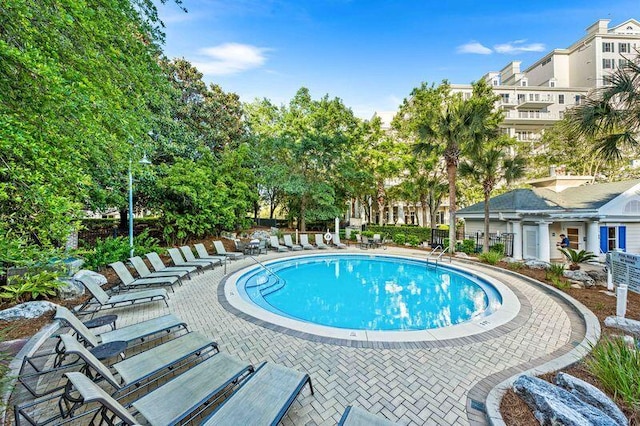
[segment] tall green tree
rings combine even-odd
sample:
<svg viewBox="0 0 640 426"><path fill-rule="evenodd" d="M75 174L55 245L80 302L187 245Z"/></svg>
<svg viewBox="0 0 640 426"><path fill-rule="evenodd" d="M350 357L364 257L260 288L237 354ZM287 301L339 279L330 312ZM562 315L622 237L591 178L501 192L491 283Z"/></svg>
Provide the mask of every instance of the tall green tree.
<svg viewBox="0 0 640 426"><path fill-rule="evenodd" d="M606 77L609 84L595 91L587 97L584 104L572 109L568 114L569 119L575 131L591 138L595 141L594 150L604 156L605 159L621 159L626 149L631 149L637 155L640 139L640 57L636 57L633 61L629 61L625 67L618 68Z"/></svg>
<svg viewBox="0 0 640 426"><path fill-rule="evenodd" d="M504 135L496 138L490 138L467 152L464 159L460 164L459 172L461 176L468 177L481 184L484 198L484 235L483 252L489 252L490 197L493 191L501 182L507 185L524 176L526 162L525 158L517 154L512 156L509 153L516 144L515 140Z"/></svg>

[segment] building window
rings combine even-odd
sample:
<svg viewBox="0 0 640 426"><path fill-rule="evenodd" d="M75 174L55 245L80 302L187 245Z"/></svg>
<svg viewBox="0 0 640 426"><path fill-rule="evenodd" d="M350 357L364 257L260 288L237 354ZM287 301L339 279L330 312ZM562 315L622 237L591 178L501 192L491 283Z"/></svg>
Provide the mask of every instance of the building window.
<svg viewBox="0 0 640 426"><path fill-rule="evenodd" d="M502 103L507 104L509 103L509 96L508 92L507 94L502 93L504 94L501 94Z"/></svg>
<svg viewBox="0 0 640 426"><path fill-rule="evenodd" d="M628 202L625 206L624 211L626 213L636 213L634 214L640 213L640 201L636 200L633 200Z"/></svg>
<svg viewBox="0 0 640 426"><path fill-rule="evenodd" d="M518 94L518 103L521 103L525 101L525 95L523 94Z"/></svg>
<svg viewBox="0 0 640 426"><path fill-rule="evenodd" d="M614 43L612 42L603 42L602 45L602 51L605 52L614 52Z"/></svg>
<svg viewBox="0 0 640 426"><path fill-rule="evenodd" d="M558 103L560 104L564 104L565 102L565 95L563 94L559 94L558 97Z"/></svg>
<svg viewBox="0 0 640 426"><path fill-rule="evenodd" d="M604 70L605 69L609 69L614 68L615 59L605 58L603 58L602 61Z"/></svg>
<svg viewBox="0 0 640 426"><path fill-rule="evenodd" d="M549 87L553 87L552 88L556 86L556 82L554 81L549 81Z"/></svg>
<svg viewBox="0 0 640 426"><path fill-rule="evenodd" d="M605 253L615 250L619 250L626 251L626 226L600 226L600 250Z"/></svg>
<svg viewBox="0 0 640 426"><path fill-rule="evenodd" d="M580 105L582 102L584 98L584 96L582 95L575 95L575 105Z"/></svg>
<svg viewBox="0 0 640 426"><path fill-rule="evenodd" d="M618 59L618 67L621 68L625 68L629 66L630 65L630 61L628 59L622 58L620 59Z"/></svg>
<svg viewBox="0 0 640 426"><path fill-rule="evenodd" d="M629 43L618 43L619 48L618 49L619 53L629 53L631 52Z"/></svg>
<svg viewBox="0 0 640 426"><path fill-rule="evenodd" d="M494 87L495 86L498 86L499 84L499 80L497 79L493 79L492 83Z"/></svg>
<svg viewBox="0 0 640 426"><path fill-rule="evenodd" d="M521 82L521 86L525 87L526 85L527 87L528 83L526 79L522 79Z"/></svg>

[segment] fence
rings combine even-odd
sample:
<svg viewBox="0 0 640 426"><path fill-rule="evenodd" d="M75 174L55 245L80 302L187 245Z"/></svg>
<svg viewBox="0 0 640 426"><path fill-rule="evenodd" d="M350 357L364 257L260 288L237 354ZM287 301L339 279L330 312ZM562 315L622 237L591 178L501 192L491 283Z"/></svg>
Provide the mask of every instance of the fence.
<svg viewBox="0 0 640 426"><path fill-rule="evenodd" d="M502 245L504 250L504 255L508 257L513 256L513 241L514 234L510 233L489 233L489 249ZM471 234L465 234L461 231L457 231L456 240L474 240L476 244L475 252L481 252L484 244L484 233L478 232ZM432 229L431 246L434 247L438 245L445 247L444 240L448 238L448 230Z"/></svg>
<svg viewBox="0 0 640 426"><path fill-rule="evenodd" d="M78 236L79 244L85 247L93 247L98 239L102 239L103 240L109 237L128 236L129 234L128 229L121 229L117 227L99 227L92 229L83 229L78 232ZM162 231L154 227L150 227L146 224L139 224L134 227L134 235L138 235L146 229L148 230L149 236L162 240Z"/></svg>

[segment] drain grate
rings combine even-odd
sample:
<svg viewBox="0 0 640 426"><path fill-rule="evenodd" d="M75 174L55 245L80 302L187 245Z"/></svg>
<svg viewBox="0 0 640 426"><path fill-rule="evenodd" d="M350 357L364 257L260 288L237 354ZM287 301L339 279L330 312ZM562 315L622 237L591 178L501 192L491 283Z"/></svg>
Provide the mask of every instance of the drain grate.
<svg viewBox="0 0 640 426"><path fill-rule="evenodd" d="M486 413L486 409L484 403L481 402L473 399L471 399L471 408L480 411L484 413Z"/></svg>

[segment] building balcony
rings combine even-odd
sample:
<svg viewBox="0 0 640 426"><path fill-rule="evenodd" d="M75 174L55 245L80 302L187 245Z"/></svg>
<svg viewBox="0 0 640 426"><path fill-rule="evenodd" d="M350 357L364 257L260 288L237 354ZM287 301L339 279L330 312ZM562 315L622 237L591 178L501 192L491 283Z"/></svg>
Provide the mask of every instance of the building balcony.
<svg viewBox="0 0 640 426"><path fill-rule="evenodd" d="M553 97L549 95L545 96L541 96L535 95L537 96L529 96L523 99L519 99L518 106L520 108L543 109L555 103L554 102Z"/></svg>
<svg viewBox="0 0 640 426"><path fill-rule="evenodd" d="M515 110L511 111L506 111L505 116L505 123L513 124L522 123L528 123L551 124L561 119L561 117L556 113L545 112L539 111L524 111Z"/></svg>

